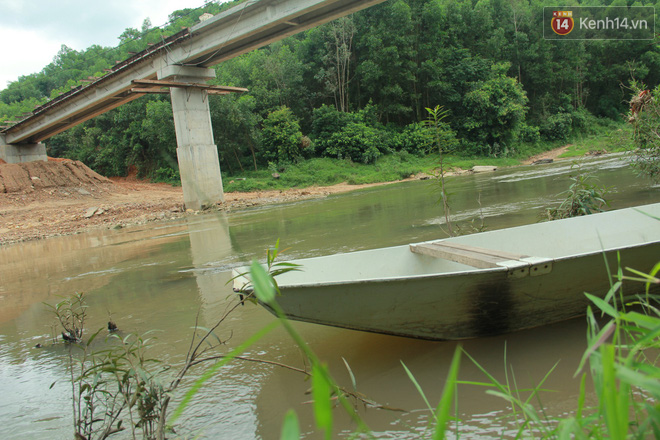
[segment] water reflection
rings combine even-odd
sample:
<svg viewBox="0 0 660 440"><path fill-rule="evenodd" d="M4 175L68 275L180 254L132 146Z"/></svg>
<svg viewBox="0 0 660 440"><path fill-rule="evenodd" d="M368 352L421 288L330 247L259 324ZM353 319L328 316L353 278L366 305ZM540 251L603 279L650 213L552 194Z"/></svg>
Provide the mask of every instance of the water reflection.
<svg viewBox="0 0 660 440"><path fill-rule="evenodd" d="M264 250L280 238L288 258L302 258L441 238L443 217L429 182L409 182L315 200L263 207L222 215L208 215L117 231L105 231L0 247L0 390L4 398L0 404L0 438L68 437L71 431L69 387L66 381L66 354L61 347L33 348L36 343L50 341L53 318L42 304L79 290L87 293L90 313L89 330L103 327L110 316L124 333L160 329L152 354L176 365L187 352L194 322L210 327L235 299L229 285L230 269L264 255ZM295 323L312 348L326 361L342 386L352 387L343 358L355 373L359 390L377 402L405 409L407 413L361 409L377 438L416 438L430 420L424 404L402 369L401 360L412 370L433 404L438 400L456 344L422 341ZM297 409L306 438L317 438L307 389L309 385L299 374L271 366L251 363L234 363L209 383L187 414L180 432L201 431L206 438L278 438L281 421L288 407ZM582 318L524 332L464 342L464 348L501 381L515 377L518 387L534 387L559 360L545 387L556 391L543 396L547 409L557 415L574 408L577 387L573 375L584 346L584 324ZM543 167L526 167L448 179L456 220L465 222L483 212L489 230L537 221L539 212L569 186L570 164L557 164ZM497 418L508 410L503 402L474 387L462 387L458 398L463 434L472 438L506 435L512 427ZM604 184L613 186L612 205L617 208L660 201L659 189L634 176L620 159L605 157L587 162ZM272 316L257 306L241 307L218 333L230 349L272 320ZM248 356L302 366L301 353L279 329L251 348ZM460 379L481 381L485 378L476 367L464 361ZM337 429L344 437L355 426L338 414Z"/></svg>

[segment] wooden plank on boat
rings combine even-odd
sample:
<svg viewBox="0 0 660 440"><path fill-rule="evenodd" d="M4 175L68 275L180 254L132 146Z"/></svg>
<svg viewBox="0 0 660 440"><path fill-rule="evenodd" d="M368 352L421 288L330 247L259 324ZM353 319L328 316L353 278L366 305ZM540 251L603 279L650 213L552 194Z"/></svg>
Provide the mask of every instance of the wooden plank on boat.
<svg viewBox="0 0 660 440"><path fill-rule="evenodd" d="M443 246L457 249L466 250L470 251L503 258L509 260L519 260L530 257L527 255L510 253L499 250L496 250L472 246L457 243L447 242L442 242L434 242L434 244L439 244Z"/></svg>
<svg viewBox="0 0 660 440"><path fill-rule="evenodd" d="M433 242L431 243L411 244L410 248L412 252L448 260L482 269L488 268L501 267L498 263L513 260L520 260L526 256L477 247L458 244L456 243Z"/></svg>

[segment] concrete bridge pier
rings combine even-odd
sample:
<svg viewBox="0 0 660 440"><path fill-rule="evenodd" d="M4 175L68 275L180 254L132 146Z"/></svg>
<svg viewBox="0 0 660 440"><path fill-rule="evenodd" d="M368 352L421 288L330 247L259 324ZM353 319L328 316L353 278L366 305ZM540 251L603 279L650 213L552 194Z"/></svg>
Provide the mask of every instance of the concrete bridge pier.
<svg viewBox="0 0 660 440"><path fill-rule="evenodd" d="M224 201L223 187L217 148L214 142L210 114L207 91L201 88L189 87L171 87L170 92L177 142L177 155L184 196L184 201L186 208L197 210ZM187 83L203 84L215 77L215 71L211 69L194 67L174 66L167 66L158 72L158 79Z"/></svg>

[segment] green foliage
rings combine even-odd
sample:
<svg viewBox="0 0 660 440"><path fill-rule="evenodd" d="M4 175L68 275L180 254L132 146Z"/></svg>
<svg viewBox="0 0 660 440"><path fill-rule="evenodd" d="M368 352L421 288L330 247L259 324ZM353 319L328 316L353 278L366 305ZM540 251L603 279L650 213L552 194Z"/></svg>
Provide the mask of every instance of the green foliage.
<svg viewBox="0 0 660 440"><path fill-rule="evenodd" d="M181 178L178 169L174 169L167 167L163 167L154 171L152 181L157 182L161 182L166 183L177 186L181 184Z"/></svg>
<svg viewBox="0 0 660 440"><path fill-rule="evenodd" d="M297 120L289 108L283 107L270 113L263 122L262 137L262 143L263 147L262 156L266 161L281 162L295 162L302 158L302 135L299 124Z"/></svg>
<svg viewBox="0 0 660 440"><path fill-rule="evenodd" d="M369 106L357 113L349 113L341 112L332 107L326 105L314 110L314 117L312 125L312 133L316 150L322 156L346 159L367 164L374 163L386 148L384 139L386 133L374 120L372 111L373 107Z"/></svg>
<svg viewBox="0 0 660 440"><path fill-rule="evenodd" d="M540 129L540 132L546 140L555 141L566 141L572 132L572 125L573 119L570 113L563 112L552 115L548 117Z"/></svg>
<svg viewBox="0 0 660 440"><path fill-rule="evenodd" d="M76 293L66 298L54 305L45 303L46 306L52 310L62 329L62 336L64 341L69 342L81 342L84 332L85 322L87 315L86 311L87 307L85 300L84 293Z"/></svg>
<svg viewBox="0 0 660 440"><path fill-rule="evenodd" d="M580 165L576 163L574 166L576 170L575 174L570 177L571 183L568 190L561 194L566 196L559 206L554 208L547 208L543 216L547 220L554 220L587 215L604 211L604 207L610 205L605 197L607 193L607 189L591 182L594 178L592 175L586 174L581 170Z"/></svg>
<svg viewBox="0 0 660 440"><path fill-rule="evenodd" d="M465 95L463 102L466 114L460 126L466 140L475 146L471 153L498 156L505 153L505 148L517 138L527 110L526 106L528 101L525 92L522 87L516 80L505 75L509 64L497 64L492 66L492 73L487 80L475 83L472 90Z"/></svg>
<svg viewBox="0 0 660 440"><path fill-rule="evenodd" d="M358 161L364 163L373 163L381 154L378 147L381 143L379 132L375 129L363 123L349 122L342 131L332 134L329 138L319 141L320 146L324 146L323 155L340 159L346 158L354 161Z"/></svg>
<svg viewBox="0 0 660 440"><path fill-rule="evenodd" d="M252 191L272 189L304 188L311 186L326 186L346 182L350 184L364 184L402 180L416 174L423 172L431 173L433 169L437 167L438 158L437 154L421 157L402 152L382 156L373 164L363 164L345 160L326 158L315 158L295 164L287 165L281 169L279 179L273 179L270 171L246 172L240 174L241 178L225 179L225 191ZM479 159L452 158L452 165L456 162L458 166L473 163ZM499 164L503 162L499 160L494 161Z"/></svg>
<svg viewBox="0 0 660 440"><path fill-rule="evenodd" d="M445 155L451 150L448 150L451 146L444 143L441 136L444 131L442 125L442 120L446 118L449 112L440 106L426 109L429 114L428 119L425 120L425 124L428 129L436 147L440 158L439 165L439 173L437 179L440 196L439 202L441 203L445 219L445 223L447 227L447 232L450 237L454 235L450 211L449 196L446 185L445 176L446 171L445 164Z"/></svg>
<svg viewBox="0 0 660 440"><path fill-rule="evenodd" d="M634 166L640 173L656 182L660 181L660 104L657 99L660 97L660 86L656 87L653 92L642 95L642 91L640 87L635 84L633 87L634 95L631 101L631 109L636 108L636 112L629 114L629 120L633 126L633 144L636 149L633 153Z"/></svg>
<svg viewBox="0 0 660 440"><path fill-rule="evenodd" d="M528 125L527 123L521 123L519 129L518 138L522 143L535 144L540 141L540 131L539 127L535 126Z"/></svg>
<svg viewBox="0 0 660 440"><path fill-rule="evenodd" d="M388 137L392 137L391 145L398 151L403 151L421 156L436 151L432 136L430 134L423 124L419 123L413 123L406 126L400 133L393 131L388 132ZM447 125L448 130L450 130L449 126Z"/></svg>
<svg viewBox="0 0 660 440"><path fill-rule="evenodd" d="M238 95L234 94L217 99L211 99L210 104L210 109L213 126L214 139L219 148L219 155L222 168L233 174L239 170L252 169L257 170L257 150L261 142L259 126L263 120L256 111L257 105L255 97L251 95Z"/></svg>

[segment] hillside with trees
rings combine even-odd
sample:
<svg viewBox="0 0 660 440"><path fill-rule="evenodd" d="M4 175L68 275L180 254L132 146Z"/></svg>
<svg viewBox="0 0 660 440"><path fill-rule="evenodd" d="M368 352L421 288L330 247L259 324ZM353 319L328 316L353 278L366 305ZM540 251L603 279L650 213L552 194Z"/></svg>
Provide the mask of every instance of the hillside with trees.
<svg viewBox="0 0 660 440"><path fill-rule="evenodd" d="M660 47L653 41L552 41L543 39L542 9L553 2L511 0L392 0L294 36L215 66L216 84L245 87L250 91L241 95L214 96L210 99L211 115L223 173L235 174L251 170L265 170L310 158L325 157L370 164L395 151L424 156L434 149L422 122L428 115L426 108L441 105L448 113L442 127L443 142L460 156L508 157L518 155L543 142L566 142L577 133L590 132L622 121L632 93L625 87L634 80L653 88L660 83ZM168 95L153 95L140 98L47 140L49 155L79 159L104 176L122 176L135 167L141 176L164 180L177 178L175 131ZM116 48L92 46L81 53L63 46L53 61L40 72L22 77L0 92L0 122L19 119L22 114L79 84L88 76L101 76L107 68L186 26L192 26L204 12L216 14L239 1L221 4L207 3L203 8L174 11L169 26L154 29L146 19L141 29L126 28ZM605 2L587 2L599 6Z"/></svg>

